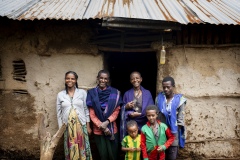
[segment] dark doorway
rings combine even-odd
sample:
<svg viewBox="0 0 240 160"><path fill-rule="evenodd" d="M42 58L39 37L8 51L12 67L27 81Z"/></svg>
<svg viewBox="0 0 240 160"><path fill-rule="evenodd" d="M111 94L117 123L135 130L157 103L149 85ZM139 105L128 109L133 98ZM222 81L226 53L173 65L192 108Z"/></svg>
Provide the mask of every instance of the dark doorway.
<svg viewBox="0 0 240 160"><path fill-rule="evenodd" d="M156 94L156 90L157 68L157 63L156 54L155 52L133 53L129 53L105 52L105 68L109 70L111 78L111 85L121 91L122 97L125 92L131 88L132 88L132 86L130 82L130 73L134 71L137 71L141 73L143 80L141 85L146 89L150 90L154 100Z"/></svg>

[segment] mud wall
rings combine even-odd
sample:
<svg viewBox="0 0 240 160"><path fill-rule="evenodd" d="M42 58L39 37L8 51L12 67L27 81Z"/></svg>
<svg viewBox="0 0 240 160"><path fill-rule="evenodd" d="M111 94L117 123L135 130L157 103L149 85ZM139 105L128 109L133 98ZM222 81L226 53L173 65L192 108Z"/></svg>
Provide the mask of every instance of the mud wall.
<svg viewBox="0 0 240 160"><path fill-rule="evenodd" d="M79 75L78 83L80 88L87 89L96 85L96 79L97 73L103 66L102 54L98 54L96 46L89 44L89 40L92 33L91 27L85 22L71 22L51 21L23 22L6 20L5 25L1 25L0 42L0 55L1 65L0 88L1 92L0 99L0 136L0 154L5 154L10 153L6 157L12 156L13 159L26 156L33 155L30 159L39 157L39 146L37 136L37 122L36 117L39 112L44 113L46 120L47 130L53 135L58 130L56 112L56 97L58 92L64 89L64 77L66 72L70 70L74 71ZM13 61L24 60L26 71L25 81L19 81L14 79L14 72Z"/></svg>
<svg viewBox="0 0 240 160"><path fill-rule="evenodd" d="M37 136L36 115L40 112L45 114L47 129L53 135L57 130L56 111L55 106L56 96L58 92L64 89L64 73L70 70L76 71L79 76L78 84L80 88L88 89L95 86L97 72L103 67L103 56L99 54L96 46L88 44L93 31L88 23L83 21L52 21L48 20L31 22L26 21L22 22L7 20L3 20L0 26L0 63L1 61L0 84L0 154L9 154L5 157L13 156L12 159L26 156L33 155L30 159L39 158L39 148ZM235 47L221 48L189 48L173 47L167 49L167 61L165 65L159 65L157 91L161 90L161 81L164 76L170 75L174 77L177 85L176 91L184 94L188 100L185 112L185 121L187 128L187 141L185 149L181 150L180 155L183 159L191 158L194 159L240 158L240 114L240 48ZM24 61L24 65L26 69L26 75L24 79L27 82L14 80L14 70L13 61L19 61L20 59ZM59 154L60 158L64 152L61 150Z"/></svg>
<svg viewBox="0 0 240 160"><path fill-rule="evenodd" d="M186 138L186 148L180 151L181 155L184 159L191 157L194 159L226 159L231 158L238 159L240 156L240 98L240 48L193 48L174 47L167 49L167 60L165 65L158 65L158 79L157 90L161 92L161 81L163 77L169 75L174 77L176 85L176 92L184 94L188 99L186 108L185 109L185 123L187 127Z"/></svg>

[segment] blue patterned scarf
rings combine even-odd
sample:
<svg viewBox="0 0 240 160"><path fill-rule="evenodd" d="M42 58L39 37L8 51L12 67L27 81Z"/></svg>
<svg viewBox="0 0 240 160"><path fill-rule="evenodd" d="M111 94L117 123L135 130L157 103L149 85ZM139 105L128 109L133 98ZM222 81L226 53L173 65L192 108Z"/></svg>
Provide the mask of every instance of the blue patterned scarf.
<svg viewBox="0 0 240 160"><path fill-rule="evenodd" d="M108 86L105 90L101 90L97 87L92 89L88 91L87 98L87 106L93 108L98 119L102 122L106 121L112 114L117 107L122 105L122 100L120 96L120 92L116 89L112 87ZM113 123L111 123L108 125L108 129L110 130L112 136L108 138L110 138L110 140L114 140Z"/></svg>

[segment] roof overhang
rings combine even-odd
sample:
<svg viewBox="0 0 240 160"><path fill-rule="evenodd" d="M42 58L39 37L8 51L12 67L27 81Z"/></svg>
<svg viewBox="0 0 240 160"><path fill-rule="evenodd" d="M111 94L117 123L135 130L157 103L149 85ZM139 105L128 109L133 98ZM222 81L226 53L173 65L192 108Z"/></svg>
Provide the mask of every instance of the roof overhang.
<svg viewBox="0 0 240 160"><path fill-rule="evenodd" d="M103 18L102 26L105 27L109 27L124 28L128 28L145 29L156 29L163 30L167 29L176 30L181 30L181 24L176 22L164 21L155 20L143 19L125 18L108 17L104 17L106 18Z"/></svg>

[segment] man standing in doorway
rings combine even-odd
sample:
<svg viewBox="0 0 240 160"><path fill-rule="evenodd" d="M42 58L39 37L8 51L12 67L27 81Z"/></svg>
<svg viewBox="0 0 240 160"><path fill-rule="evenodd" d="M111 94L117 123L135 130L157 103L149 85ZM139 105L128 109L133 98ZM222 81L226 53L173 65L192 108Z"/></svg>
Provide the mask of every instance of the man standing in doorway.
<svg viewBox="0 0 240 160"><path fill-rule="evenodd" d="M185 129L184 124L184 108L186 104L187 100L183 96L182 94L178 94L174 93L175 83L174 79L171 77L165 77L162 82L163 92L160 92L156 98L156 104L159 108L159 110L162 114L159 115L164 115L166 120L166 123L171 130L175 137L175 139L171 146L166 150L166 159L169 160L176 160L178 151L178 147L183 148L185 143L185 137L184 133Z"/></svg>

